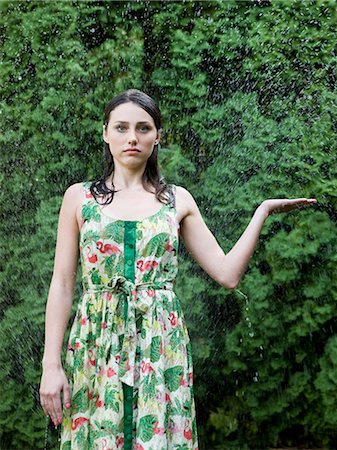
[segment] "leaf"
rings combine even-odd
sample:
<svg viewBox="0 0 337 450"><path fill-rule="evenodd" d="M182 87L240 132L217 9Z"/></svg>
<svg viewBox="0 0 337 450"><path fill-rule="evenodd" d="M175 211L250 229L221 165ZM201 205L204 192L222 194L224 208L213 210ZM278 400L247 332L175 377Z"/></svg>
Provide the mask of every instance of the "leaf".
<svg viewBox="0 0 337 450"><path fill-rule="evenodd" d="M73 359L73 363L74 369L78 370L82 370L84 366L84 359L85 349L86 348L82 347L79 349L74 351Z"/></svg>
<svg viewBox="0 0 337 450"><path fill-rule="evenodd" d="M97 269L94 269L91 274L90 276L91 280L94 285L96 284L100 284L101 282L101 278L99 273Z"/></svg>
<svg viewBox="0 0 337 450"><path fill-rule="evenodd" d="M82 217L85 222L85 220L89 221L92 219L96 222L100 222L100 214L99 205L95 204L91 201L87 201L89 202L83 204L82 209Z"/></svg>
<svg viewBox="0 0 337 450"><path fill-rule="evenodd" d="M100 236L97 232L92 229L90 229L82 235L81 243L83 247L89 243L92 242L97 242L95 241L99 240Z"/></svg>
<svg viewBox="0 0 337 450"><path fill-rule="evenodd" d="M145 248L143 253L143 257L152 256L159 257L164 255L167 243L168 243L170 238L168 234L166 233L159 233L150 240L147 244Z"/></svg>
<svg viewBox="0 0 337 450"><path fill-rule="evenodd" d="M71 450L71 441L67 441L63 443L62 448L61 450Z"/></svg>
<svg viewBox="0 0 337 450"><path fill-rule="evenodd" d="M117 222L112 222L108 224L105 228L105 232L104 234L106 239L111 239L115 241L116 243L121 244L124 242L124 223L119 221L115 221Z"/></svg>
<svg viewBox="0 0 337 450"><path fill-rule="evenodd" d="M151 362L157 362L160 358L160 345L162 341L162 338L159 336L154 336L151 341L150 358Z"/></svg>
<svg viewBox="0 0 337 450"><path fill-rule="evenodd" d="M81 427L77 432L75 436L75 441L77 444L79 448L82 448L83 446L84 441L85 443L87 432L86 427ZM90 433L94 435L93 438L95 439L94 437L97 432L96 430L93 430L93 433Z"/></svg>
<svg viewBox="0 0 337 450"><path fill-rule="evenodd" d="M143 391L144 401L146 402L150 399L155 399L155 395L156 385L158 384L158 380L154 372L149 374L144 377L143 387Z"/></svg>
<svg viewBox="0 0 337 450"><path fill-rule="evenodd" d="M113 421L109 420L102 420L100 423L100 427L101 427L104 429L105 433L114 434L115 436L118 432L118 427Z"/></svg>
<svg viewBox="0 0 337 450"><path fill-rule="evenodd" d="M114 412L119 412L119 408L118 395L118 391L110 387L107 387L105 394L104 403L105 407L108 408L112 408Z"/></svg>
<svg viewBox="0 0 337 450"><path fill-rule="evenodd" d="M117 255L115 252L104 259L104 263L105 271L110 277L112 277L116 270L116 261Z"/></svg>
<svg viewBox="0 0 337 450"><path fill-rule="evenodd" d="M180 387L180 380L183 373L183 367L181 366L176 366L166 370L164 376L165 380L165 384L167 385L170 392L174 392L176 390Z"/></svg>
<svg viewBox="0 0 337 450"><path fill-rule="evenodd" d="M171 336L170 340L170 344L173 350L175 350L180 346L182 339L181 335L181 331L176 327L172 333Z"/></svg>
<svg viewBox="0 0 337 450"><path fill-rule="evenodd" d="M87 411L89 407L88 392L87 386L83 386L73 395L72 400L72 414L74 415L78 413L78 412L82 412L83 413Z"/></svg>
<svg viewBox="0 0 337 450"><path fill-rule="evenodd" d="M139 424L139 435L144 442L147 442L151 440L154 434L154 428L157 421L158 424L158 420L157 416L153 415L148 415L141 418Z"/></svg>

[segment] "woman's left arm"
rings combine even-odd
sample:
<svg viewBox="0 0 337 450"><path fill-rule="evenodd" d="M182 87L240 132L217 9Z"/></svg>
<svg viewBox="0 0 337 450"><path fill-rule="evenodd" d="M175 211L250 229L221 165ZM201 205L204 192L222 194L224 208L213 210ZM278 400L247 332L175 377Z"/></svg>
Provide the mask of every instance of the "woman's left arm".
<svg viewBox="0 0 337 450"><path fill-rule="evenodd" d="M180 234L186 248L192 256L205 271L216 281L225 287L231 289L235 289L246 270L250 259L254 251L263 225L267 217L272 213L289 211L302 206L317 203L317 199L308 199L304 198L292 199L270 199L266 200L256 209L252 218L246 229L230 251L226 255L205 223L201 215L198 207L193 197L186 189L179 187L180 195L180 200L185 206L187 213L181 222L180 227Z"/></svg>

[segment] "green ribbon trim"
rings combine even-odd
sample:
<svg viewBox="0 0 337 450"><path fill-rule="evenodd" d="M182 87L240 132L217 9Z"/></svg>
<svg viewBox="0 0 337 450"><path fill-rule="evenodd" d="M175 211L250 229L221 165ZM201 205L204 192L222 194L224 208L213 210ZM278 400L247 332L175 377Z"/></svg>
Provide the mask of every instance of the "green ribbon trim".
<svg viewBox="0 0 337 450"><path fill-rule="evenodd" d="M131 265L124 264L124 275L131 282L132 286L127 286L133 288L135 277L135 258L136 236L136 223L126 221L125 225L124 248L125 262L132 261ZM132 450L132 429L133 407L133 387L125 384L123 384L124 398L124 450ZM128 305L128 301L125 301L124 306L124 318L125 326L127 329ZM124 346L125 335L124 335L123 346ZM122 283L122 285L126 287L126 284Z"/></svg>

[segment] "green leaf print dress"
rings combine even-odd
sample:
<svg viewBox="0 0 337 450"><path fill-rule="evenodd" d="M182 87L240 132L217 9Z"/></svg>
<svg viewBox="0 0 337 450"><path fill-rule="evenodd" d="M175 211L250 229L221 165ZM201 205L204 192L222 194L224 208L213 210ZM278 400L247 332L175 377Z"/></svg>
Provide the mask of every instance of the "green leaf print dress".
<svg viewBox="0 0 337 450"><path fill-rule="evenodd" d="M172 290L178 269L177 259L179 232L175 204L175 185L170 185L172 201L163 204L160 210L151 216L139 221L125 221L107 216L90 191L91 182L86 180L83 184L82 220L79 243L83 291L70 332L64 368L69 382L71 397L71 408L63 408L63 419L61 429L61 449L84 450L198 450L198 442L193 388L193 373L191 345L179 299Z"/></svg>

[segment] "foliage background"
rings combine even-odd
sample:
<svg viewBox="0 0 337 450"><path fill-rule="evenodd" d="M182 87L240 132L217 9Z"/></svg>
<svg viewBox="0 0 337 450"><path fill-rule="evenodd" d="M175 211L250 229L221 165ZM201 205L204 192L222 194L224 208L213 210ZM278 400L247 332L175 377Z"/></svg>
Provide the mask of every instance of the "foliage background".
<svg viewBox="0 0 337 450"><path fill-rule="evenodd" d="M157 100L164 116L164 133L160 155L162 171L168 181L187 187L194 196L206 222L226 253L231 249L244 230L258 204L266 198L316 197L319 203L313 208L267 218L257 248L237 291L226 291L198 267L181 244L180 269L176 292L181 297L192 343L200 449L260 449L272 446L318 446L335 449L337 421L336 223L336 2L327 0L251 1L93 2L4 1L0 2L1 157L0 228L1 244L0 277L0 384L4 386L0 412L1 449L57 448L58 432L48 427L38 400L44 337L44 313L52 271L59 209L65 189L73 183L98 177L102 171L103 142L101 138L104 105L119 91L133 87L144 90ZM81 292L79 268L74 311Z"/></svg>

